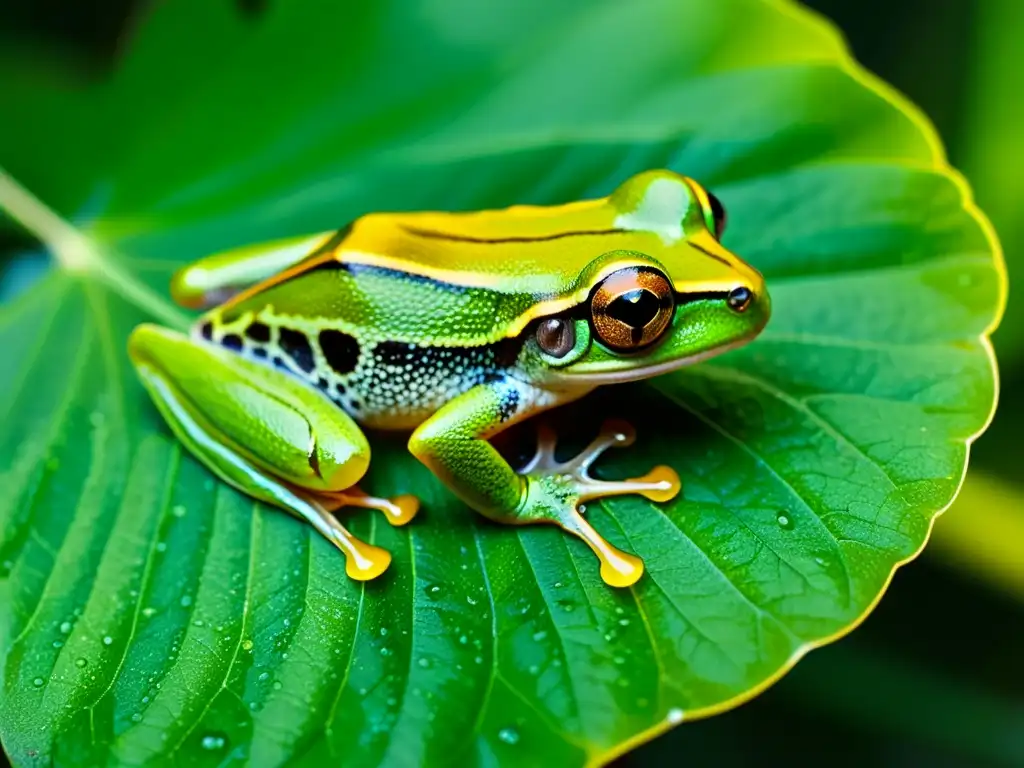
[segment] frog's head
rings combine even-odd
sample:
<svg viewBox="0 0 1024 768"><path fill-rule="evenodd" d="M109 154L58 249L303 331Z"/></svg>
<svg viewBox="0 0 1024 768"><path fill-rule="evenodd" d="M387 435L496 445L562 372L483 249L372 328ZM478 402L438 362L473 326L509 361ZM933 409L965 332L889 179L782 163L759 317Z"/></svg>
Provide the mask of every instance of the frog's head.
<svg viewBox="0 0 1024 768"><path fill-rule="evenodd" d="M524 362L533 370L535 378L560 386L590 386L649 378L745 344L762 331L770 316L770 301L761 273L719 244L727 216L720 202L693 180L667 171L650 171L630 179L609 198L616 230L635 234L632 240L644 250L621 249L603 253L590 262L578 277L572 294L579 299L566 311L536 319L524 349Z"/></svg>

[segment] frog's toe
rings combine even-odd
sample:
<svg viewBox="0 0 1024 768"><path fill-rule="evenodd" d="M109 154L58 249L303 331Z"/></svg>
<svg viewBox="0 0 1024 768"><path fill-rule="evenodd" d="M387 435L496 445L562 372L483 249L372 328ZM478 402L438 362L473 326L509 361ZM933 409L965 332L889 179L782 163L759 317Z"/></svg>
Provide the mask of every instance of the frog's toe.
<svg viewBox="0 0 1024 768"><path fill-rule="evenodd" d="M304 503L300 512L322 534L343 553L346 559L346 572L350 578L361 581L371 580L381 575L391 564L391 556L389 552L381 548L358 539L352 534L333 516L327 503L330 497L309 497L303 499Z"/></svg>
<svg viewBox="0 0 1024 768"><path fill-rule="evenodd" d="M344 550L346 558L346 572L349 577L358 581L368 581L376 578L389 568L391 556L388 551L376 546L352 537L350 549Z"/></svg>
<svg viewBox="0 0 1024 768"><path fill-rule="evenodd" d="M351 506L375 509L381 511L392 526L402 526L411 521L419 511L420 503L417 497L409 494L405 494L390 498L370 496L362 491L356 486L343 491L324 494L325 498L329 500L332 511L347 506Z"/></svg>

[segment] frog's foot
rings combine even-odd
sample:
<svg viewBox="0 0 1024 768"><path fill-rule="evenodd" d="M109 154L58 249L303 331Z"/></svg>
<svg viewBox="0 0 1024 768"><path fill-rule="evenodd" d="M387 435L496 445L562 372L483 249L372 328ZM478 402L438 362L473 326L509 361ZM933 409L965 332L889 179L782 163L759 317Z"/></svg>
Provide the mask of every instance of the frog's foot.
<svg viewBox="0 0 1024 768"><path fill-rule="evenodd" d="M321 494L326 508L333 512L345 506L369 508L381 511L392 526L402 526L411 521L419 511L419 501L415 496L407 494L400 495L390 499L371 496L354 486L344 491L336 492L328 492Z"/></svg>
<svg viewBox="0 0 1024 768"><path fill-rule="evenodd" d="M323 535L343 552L346 559L346 572L350 578L360 581L372 580L383 573L390 566L391 556L388 551L358 539L347 530L334 516L320 498L309 498L302 494L304 504L300 512Z"/></svg>
<svg viewBox="0 0 1024 768"><path fill-rule="evenodd" d="M537 452L520 473L528 479L527 492L523 507L513 522L523 523L540 522L552 523L577 536L589 545L601 562L601 576L608 585L623 587L635 583L643 573L643 562L635 556L620 551L604 539L582 516L585 501L617 495L638 494L654 501L663 502L671 499L680 491L680 481L675 471L666 466L657 466L644 476L620 481L604 481L593 478L589 472L591 464L611 446L625 447L633 443L635 434L631 426L623 421L608 421L603 426L597 438L575 458L565 462L557 461L554 454L556 443L555 433L547 425L539 427Z"/></svg>

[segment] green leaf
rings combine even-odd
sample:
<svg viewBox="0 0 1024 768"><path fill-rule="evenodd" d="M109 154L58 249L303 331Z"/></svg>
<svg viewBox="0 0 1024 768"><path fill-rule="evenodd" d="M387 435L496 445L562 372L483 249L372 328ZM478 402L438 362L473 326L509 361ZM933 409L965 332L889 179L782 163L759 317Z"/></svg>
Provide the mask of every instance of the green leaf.
<svg viewBox="0 0 1024 768"><path fill-rule="evenodd" d="M464 0L366 3L357 11L307 2L273 3L255 18L208 0L164 2L141 24L114 78L85 91L28 86L26 74L6 75L19 119L0 123L0 204L49 244L58 267L1 315L4 491L0 506L1 733L14 764L256 761L261 764L596 764L682 720L721 712L759 693L809 650L852 629L878 600L897 565L915 556L960 484L970 444L993 410L996 372L986 339L1004 304L1004 281L994 238L921 116L852 63L833 29L790 3L761 0L477 3ZM554 529L505 529L479 520L406 453L401 438L375 437L369 489L420 494L426 513L404 530L355 514L352 530L395 554L390 572L370 584L352 583L337 552L309 528L220 485L176 445L132 375L123 348L129 330L144 319L183 322L162 297L170 271L184 261L230 245L334 227L370 209L478 207L563 201L604 194L631 172L662 165L710 184L731 211L726 243L766 273L776 313L760 341L718 360L641 385L611 388L560 415L583 441L605 415L624 415L638 425L639 441L599 469L618 477L666 460L681 473L685 491L667 506L624 497L591 507L594 526L645 560L649 573L629 591L604 587L589 550ZM20 189L13 177L79 226L73 230Z"/></svg>

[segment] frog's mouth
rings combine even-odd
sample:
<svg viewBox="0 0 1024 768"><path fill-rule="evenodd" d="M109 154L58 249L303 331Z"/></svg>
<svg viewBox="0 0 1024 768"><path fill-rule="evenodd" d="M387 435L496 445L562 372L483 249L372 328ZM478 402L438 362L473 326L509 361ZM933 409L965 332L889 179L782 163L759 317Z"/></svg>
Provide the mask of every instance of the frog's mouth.
<svg viewBox="0 0 1024 768"><path fill-rule="evenodd" d="M684 367L702 362L719 355L746 345L759 333L760 328L747 336L711 349L686 357L674 358L648 364L633 365L617 370L608 370L604 363L595 363L592 368L586 363L569 370L551 371L552 380L562 384L591 387L633 382L666 374ZM623 362L630 361L635 362L635 359L626 358Z"/></svg>

